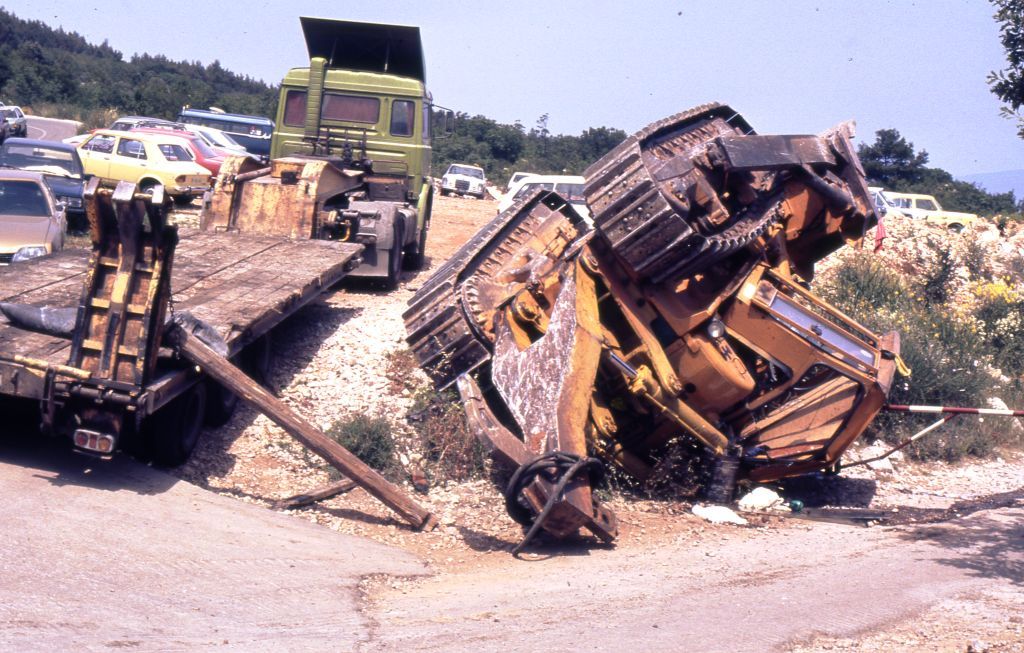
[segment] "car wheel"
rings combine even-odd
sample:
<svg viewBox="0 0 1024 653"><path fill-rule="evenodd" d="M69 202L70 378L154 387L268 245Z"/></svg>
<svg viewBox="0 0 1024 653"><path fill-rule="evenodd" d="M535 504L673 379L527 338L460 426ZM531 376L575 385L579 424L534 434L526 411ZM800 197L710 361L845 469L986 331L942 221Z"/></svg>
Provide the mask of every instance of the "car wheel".
<svg viewBox="0 0 1024 653"><path fill-rule="evenodd" d="M954 223L949 225L948 228L951 232L958 233L962 232L963 228L964 228L963 225Z"/></svg>

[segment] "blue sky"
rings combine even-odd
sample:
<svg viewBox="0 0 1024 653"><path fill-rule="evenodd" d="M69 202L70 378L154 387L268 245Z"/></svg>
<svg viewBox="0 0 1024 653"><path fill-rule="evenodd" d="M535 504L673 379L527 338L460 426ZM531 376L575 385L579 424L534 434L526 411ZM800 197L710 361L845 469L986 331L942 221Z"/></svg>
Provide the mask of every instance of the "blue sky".
<svg viewBox="0 0 1024 653"><path fill-rule="evenodd" d="M18 16L79 32L92 42L107 41L127 57L140 51L207 63L217 60L227 69L276 83L288 68L307 62L298 15L419 25L425 42L428 85L440 105L510 123L518 119L530 128L546 112L552 132L576 134L591 126L617 127L632 132L657 119L707 101L731 103L760 133L807 133L821 131L843 120L856 119L859 139L872 141L875 130L893 127L930 155L932 164L958 175L1024 168L1024 146L1012 122L999 116L999 104L984 81L988 72L1006 65L991 7L985 0L738 1L657 0L648 2L519 1L514 3L406 1L330 2L298 0L287 2L234 2L86 0L17 0L4 6Z"/></svg>

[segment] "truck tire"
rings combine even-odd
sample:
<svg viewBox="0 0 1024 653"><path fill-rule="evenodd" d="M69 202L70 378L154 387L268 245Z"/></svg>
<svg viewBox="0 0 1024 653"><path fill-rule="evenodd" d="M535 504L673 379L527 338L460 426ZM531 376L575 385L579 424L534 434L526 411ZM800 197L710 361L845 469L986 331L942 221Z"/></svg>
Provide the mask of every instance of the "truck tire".
<svg viewBox="0 0 1024 653"><path fill-rule="evenodd" d="M415 248L407 253L404 260L404 267L408 270L422 270L426 262L425 250L429 226L429 222L424 224L420 231Z"/></svg>
<svg viewBox="0 0 1024 653"><path fill-rule="evenodd" d="M178 467L188 460L196 446L202 430L207 395L205 383L197 383L170 402L149 419L145 434L151 459L155 464L166 467Z"/></svg>
<svg viewBox="0 0 1024 653"><path fill-rule="evenodd" d="M402 267L404 235L404 226L399 220L394 225L393 243L388 255L388 272L385 282L385 290L393 290L398 287L400 279Z"/></svg>

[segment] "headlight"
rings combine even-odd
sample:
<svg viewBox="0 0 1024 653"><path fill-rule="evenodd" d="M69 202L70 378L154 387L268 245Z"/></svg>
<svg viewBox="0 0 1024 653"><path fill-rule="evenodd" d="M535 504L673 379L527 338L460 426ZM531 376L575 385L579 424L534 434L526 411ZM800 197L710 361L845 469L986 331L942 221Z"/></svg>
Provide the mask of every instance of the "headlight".
<svg viewBox="0 0 1024 653"><path fill-rule="evenodd" d="M453 180L447 177L443 177L442 180L442 186L446 187L450 187L454 185Z"/></svg>
<svg viewBox="0 0 1024 653"><path fill-rule="evenodd" d="M64 203L66 207L73 208L79 208L82 206L82 202L81 198L77 197L63 196L59 196L58 200Z"/></svg>
<svg viewBox="0 0 1024 653"><path fill-rule="evenodd" d="M19 249L12 258L12 262L19 262L46 255L47 252L45 246L27 246Z"/></svg>

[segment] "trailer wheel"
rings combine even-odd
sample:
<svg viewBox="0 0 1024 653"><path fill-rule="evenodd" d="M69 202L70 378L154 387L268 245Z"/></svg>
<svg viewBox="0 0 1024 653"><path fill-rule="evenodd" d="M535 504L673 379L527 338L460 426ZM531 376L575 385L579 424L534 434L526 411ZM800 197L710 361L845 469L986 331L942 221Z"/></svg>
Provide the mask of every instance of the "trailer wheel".
<svg viewBox="0 0 1024 653"><path fill-rule="evenodd" d="M193 452L202 431L207 396L205 383L197 383L181 395L170 402L150 419L148 438L152 461L160 466L176 467L185 463Z"/></svg>
<svg viewBox="0 0 1024 653"><path fill-rule="evenodd" d="M204 422L207 426L220 427L227 423L233 415L239 403L239 397L219 383L208 378L206 390L207 397Z"/></svg>
<svg viewBox="0 0 1024 653"><path fill-rule="evenodd" d="M404 225L400 222L396 222L394 229L394 235L392 247L389 252L388 265L388 273L384 283L387 290L393 290L398 287L402 268L404 233Z"/></svg>
<svg viewBox="0 0 1024 653"><path fill-rule="evenodd" d="M270 383L270 373L273 362L273 350L271 336L269 332L263 335L243 349L239 358L239 367L248 375L260 384L269 387Z"/></svg>

